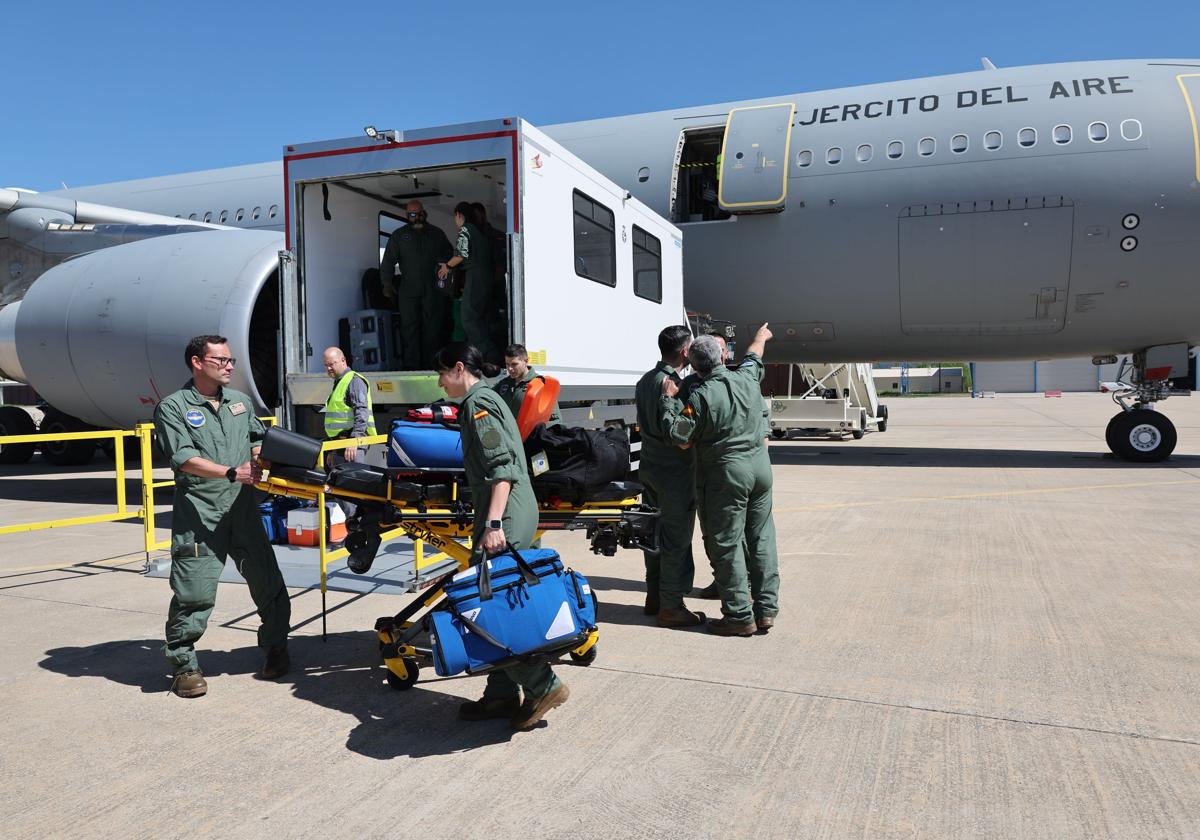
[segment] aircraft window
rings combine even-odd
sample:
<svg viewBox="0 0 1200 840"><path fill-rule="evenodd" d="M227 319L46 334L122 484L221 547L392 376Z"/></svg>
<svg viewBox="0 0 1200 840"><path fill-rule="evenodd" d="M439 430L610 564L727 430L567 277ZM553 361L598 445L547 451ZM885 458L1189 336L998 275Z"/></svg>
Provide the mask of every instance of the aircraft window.
<svg viewBox="0 0 1200 840"><path fill-rule="evenodd" d="M662 261L660 240L634 224L632 228L634 292L636 296L659 303L662 301Z"/></svg>
<svg viewBox="0 0 1200 840"><path fill-rule="evenodd" d="M1138 119L1127 119L1122 122L1120 126L1121 136L1128 141L1134 141L1140 139L1142 135L1142 125Z"/></svg>
<svg viewBox="0 0 1200 840"><path fill-rule="evenodd" d="M203 217L203 221L206 223L210 223L212 219L212 211L206 211Z"/></svg>
<svg viewBox="0 0 1200 840"><path fill-rule="evenodd" d="M254 207L251 216L252 220L258 220L261 215L261 207Z"/></svg>
<svg viewBox="0 0 1200 840"><path fill-rule="evenodd" d="M228 211L222 210L219 215L218 219L219 223L223 224L226 222L228 215Z"/></svg>
<svg viewBox="0 0 1200 840"><path fill-rule="evenodd" d="M1089 138L1094 142L1103 142L1107 140L1109 131L1107 123L1103 122L1094 122L1089 125Z"/></svg>
<svg viewBox="0 0 1200 840"><path fill-rule="evenodd" d="M245 212L244 208L239 208L236 212L235 217L235 221L240 222L244 219Z"/></svg>
<svg viewBox="0 0 1200 840"><path fill-rule="evenodd" d="M842 158L842 149L839 147L830 147L827 151L826 160L829 165L835 165L839 164Z"/></svg>
<svg viewBox="0 0 1200 840"><path fill-rule="evenodd" d="M1031 147L1035 145L1037 141L1037 133L1035 128L1026 127L1020 130L1018 136L1018 143L1023 147Z"/></svg>
<svg viewBox="0 0 1200 840"><path fill-rule="evenodd" d="M797 154L797 166L802 167L807 167L811 165L813 161L813 152L810 150L803 150Z"/></svg>
<svg viewBox="0 0 1200 840"><path fill-rule="evenodd" d="M188 217L189 220L197 220L197 214L195 213L190 213Z"/></svg>
<svg viewBox="0 0 1200 840"><path fill-rule="evenodd" d="M573 190L574 230L574 253L575 271L578 275L612 287L616 286L615 216L613 211L577 190Z"/></svg>
<svg viewBox="0 0 1200 840"><path fill-rule="evenodd" d="M963 134L956 134L951 139L951 151L958 154L964 153L969 148L969 141L967 135Z"/></svg>
<svg viewBox="0 0 1200 840"><path fill-rule="evenodd" d="M936 139L927 137L920 140L918 146L918 154L921 156L930 156L934 154L936 150Z"/></svg>
<svg viewBox="0 0 1200 840"><path fill-rule="evenodd" d="M1065 145L1071 142L1073 134L1071 126L1063 124L1054 127L1053 132L1053 143L1061 145Z"/></svg>
<svg viewBox="0 0 1200 840"><path fill-rule="evenodd" d="M887 156L891 159L898 159L903 155L904 149L904 144L900 141L891 141L887 148Z"/></svg>
<svg viewBox="0 0 1200 840"><path fill-rule="evenodd" d="M856 155L858 161L863 163L868 162L872 159L873 153L873 147L869 144L862 144L857 148Z"/></svg>
<svg viewBox="0 0 1200 840"><path fill-rule="evenodd" d="M1003 143L1003 138L1001 132L992 130L986 133L984 137L984 145L987 150L997 150L1001 148Z"/></svg>
<svg viewBox="0 0 1200 840"><path fill-rule="evenodd" d="M175 214L174 218L181 219L183 218L181 214Z"/></svg>
<svg viewBox="0 0 1200 840"><path fill-rule="evenodd" d="M272 205L269 209L268 214L269 218L276 218L278 210L278 205Z"/></svg>

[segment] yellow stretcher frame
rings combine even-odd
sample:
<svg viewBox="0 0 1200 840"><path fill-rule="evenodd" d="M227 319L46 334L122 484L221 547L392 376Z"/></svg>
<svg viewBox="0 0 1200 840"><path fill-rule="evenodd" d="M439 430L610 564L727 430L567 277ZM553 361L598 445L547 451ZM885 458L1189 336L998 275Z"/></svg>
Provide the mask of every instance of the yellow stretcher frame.
<svg viewBox="0 0 1200 840"><path fill-rule="evenodd" d="M405 501L342 489L333 494L328 493L328 485L314 485L268 474L257 486L270 494L317 501L322 511L319 540L324 544L324 500L326 495L392 505L400 515L411 517L400 521L397 528L380 535L384 540L407 534L416 544L427 543L440 551L437 557L447 557L457 562L456 572L468 568L474 553L469 541L473 526L462 511L443 506L407 507ZM442 586L435 585L401 613L411 615L397 626L381 619L375 629L381 643L384 663L389 673L388 684L397 689L409 689L417 681L419 658L424 654L410 643L403 641L398 632L415 626L411 616L433 607L442 596ZM615 502L597 502L574 506L539 505L539 513L549 515L576 515L594 518L599 522L619 517L640 503L636 496ZM583 643L570 651L571 657L580 664L589 664L599 639L599 630L594 628ZM350 554L345 548L328 554L322 553L322 618L324 635L325 610L326 557L336 559ZM372 437L328 442L329 449L376 442ZM542 537L547 529L539 527L534 539Z"/></svg>

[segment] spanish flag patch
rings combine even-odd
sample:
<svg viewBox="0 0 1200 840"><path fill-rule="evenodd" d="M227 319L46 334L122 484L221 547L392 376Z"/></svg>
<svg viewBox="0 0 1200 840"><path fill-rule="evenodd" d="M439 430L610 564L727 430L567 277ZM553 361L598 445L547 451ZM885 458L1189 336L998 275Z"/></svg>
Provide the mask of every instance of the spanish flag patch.
<svg viewBox="0 0 1200 840"><path fill-rule="evenodd" d="M487 416L489 416L489 412L486 410L481 410L473 414L473 419L477 421Z"/></svg>
<svg viewBox="0 0 1200 840"><path fill-rule="evenodd" d="M694 414L693 408L689 405L684 408L682 413L686 416L690 416Z"/></svg>

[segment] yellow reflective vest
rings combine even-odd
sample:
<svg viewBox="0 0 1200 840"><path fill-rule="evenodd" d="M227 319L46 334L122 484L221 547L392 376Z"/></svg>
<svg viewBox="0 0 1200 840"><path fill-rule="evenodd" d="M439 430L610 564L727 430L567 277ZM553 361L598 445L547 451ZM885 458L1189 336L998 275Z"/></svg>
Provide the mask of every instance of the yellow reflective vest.
<svg viewBox="0 0 1200 840"><path fill-rule="evenodd" d="M325 405L324 424L325 434L328 439L333 439L352 432L354 425L354 409L346 400L347 391L354 377L358 377L366 384L368 418L366 435L371 436L377 434L375 425L370 387L365 378L352 370L347 370L335 385L332 392Z"/></svg>

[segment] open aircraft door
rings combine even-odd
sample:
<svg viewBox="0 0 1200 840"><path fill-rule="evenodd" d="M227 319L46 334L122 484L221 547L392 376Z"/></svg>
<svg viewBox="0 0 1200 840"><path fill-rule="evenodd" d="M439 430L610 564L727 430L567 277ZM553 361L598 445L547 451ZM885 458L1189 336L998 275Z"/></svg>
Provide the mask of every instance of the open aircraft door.
<svg viewBox="0 0 1200 840"><path fill-rule="evenodd" d="M721 209L734 214L781 211L784 207L787 191L787 177L791 127L795 109L792 103L732 109L728 116L719 164L718 202Z"/></svg>

